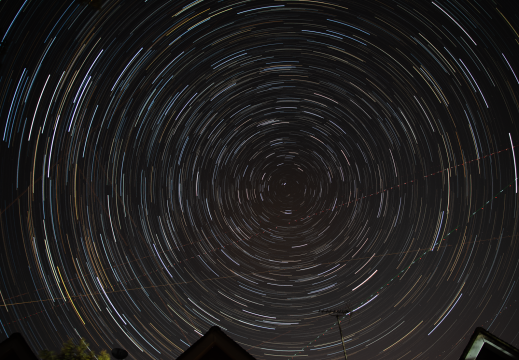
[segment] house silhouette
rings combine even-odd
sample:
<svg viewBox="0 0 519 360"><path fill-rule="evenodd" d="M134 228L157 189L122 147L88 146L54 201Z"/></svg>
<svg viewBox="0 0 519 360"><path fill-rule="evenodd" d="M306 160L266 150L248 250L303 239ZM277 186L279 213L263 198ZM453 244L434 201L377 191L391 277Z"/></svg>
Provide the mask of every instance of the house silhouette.
<svg viewBox="0 0 519 360"><path fill-rule="evenodd" d="M238 344L228 336L217 326L212 326L206 333L206 334L197 341L176 359L179 360L255 360L255 358L251 355Z"/></svg>
<svg viewBox="0 0 519 360"><path fill-rule="evenodd" d="M25 340L23 336L19 333L14 333L8 338L0 343L0 359L5 360L39 360Z"/></svg>
<svg viewBox="0 0 519 360"><path fill-rule="evenodd" d="M519 360L519 350L481 327L477 327L470 339L459 360Z"/></svg>

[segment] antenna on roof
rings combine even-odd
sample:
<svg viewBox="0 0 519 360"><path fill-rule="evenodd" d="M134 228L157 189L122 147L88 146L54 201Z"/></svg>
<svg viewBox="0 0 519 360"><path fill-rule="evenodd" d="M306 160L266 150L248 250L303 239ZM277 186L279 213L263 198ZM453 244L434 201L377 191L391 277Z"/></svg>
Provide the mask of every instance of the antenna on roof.
<svg viewBox="0 0 519 360"><path fill-rule="evenodd" d="M341 310L335 309L319 310L319 312L323 313L327 313L331 315L336 317L340 333L343 350L345 358L347 360L347 357L344 342L342 331L339 319L339 316L343 316L349 314L350 316L350 322L351 320L351 315L352 311L348 309L351 307L349 305L346 310L342 309Z"/></svg>

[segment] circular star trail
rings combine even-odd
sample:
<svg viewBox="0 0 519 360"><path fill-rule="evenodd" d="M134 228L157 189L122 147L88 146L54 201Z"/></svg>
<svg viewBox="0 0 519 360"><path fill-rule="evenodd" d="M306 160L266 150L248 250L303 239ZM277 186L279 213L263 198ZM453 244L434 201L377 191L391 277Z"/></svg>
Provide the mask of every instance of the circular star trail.
<svg viewBox="0 0 519 360"><path fill-rule="evenodd" d="M518 347L518 224L516 145L519 141L518 16L508 1L239 1L8 1L0 3L0 71L1 177L0 340L20 331L34 350L59 348L64 340L85 337L95 350L125 347L132 358L175 359L212 326L218 326L257 359L342 359L343 353L335 317L318 311L324 309L347 309L341 320L346 350L352 359L458 359L477 325Z"/></svg>

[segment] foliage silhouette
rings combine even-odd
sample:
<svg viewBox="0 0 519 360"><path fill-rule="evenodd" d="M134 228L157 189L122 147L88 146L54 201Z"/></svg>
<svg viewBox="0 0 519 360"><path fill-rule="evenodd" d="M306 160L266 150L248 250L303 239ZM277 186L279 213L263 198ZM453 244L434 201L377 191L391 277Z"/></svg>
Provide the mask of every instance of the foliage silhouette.
<svg viewBox="0 0 519 360"><path fill-rule="evenodd" d="M63 345L60 353L56 355L53 351L45 350L41 350L38 355L44 360L106 360L110 360L110 357L106 350L103 350L97 355L92 351L87 352L89 345L84 338L81 338L79 344L75 345L71 338L66 342Z"/></svg>

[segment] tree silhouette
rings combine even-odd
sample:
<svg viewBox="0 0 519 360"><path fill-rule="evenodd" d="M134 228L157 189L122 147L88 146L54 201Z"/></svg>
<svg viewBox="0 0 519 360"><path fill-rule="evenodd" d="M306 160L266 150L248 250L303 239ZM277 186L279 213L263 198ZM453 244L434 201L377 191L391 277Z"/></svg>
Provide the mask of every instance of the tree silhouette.
<svg viewBox="0 0 519 360"><path fill-rule="evenodd" d="M71 338L66 342L63 345L60 353L56 355L53 351L45 350L41 350L38 355L44 360L106 360L110 360L110 357L106 350L103 350L97 355L92 351L87 352L89 345L84 338L81 338L79 344L75 345Z"/></svg>

